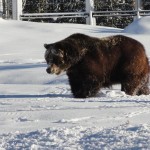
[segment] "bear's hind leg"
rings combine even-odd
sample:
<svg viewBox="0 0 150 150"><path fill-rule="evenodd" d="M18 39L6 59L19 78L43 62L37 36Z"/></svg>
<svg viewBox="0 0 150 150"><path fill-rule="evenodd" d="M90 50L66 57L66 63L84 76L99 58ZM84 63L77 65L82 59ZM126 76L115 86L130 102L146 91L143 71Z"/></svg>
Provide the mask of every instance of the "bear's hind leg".
<svg viewBox="0 0 150 150"><path fill-rule="evenodd" d="M139 95L143 94L147 95L150 94L150 92L148 86L147 87L148 81L148 76L143 77L140 75L138 76L130 76L123 84L122 82L122 86L121 90L124 91L125 91L126 94L131 95Z"/></svg>
<svg viewBox="0 0 150 150"><path fill-rule="evenodd" d="M150 93L149 87L146 85L144 86L142 86L139 90L137 94L138 95L143 95L141 94L145 95L149 95Z"/></svg>
<svg viewBox="0 0 150 150"><path fill-rule="evenodd" d="M148 74L144 77L143 78L141 81L141 87L140 87L138 92L137 95L143 95L141 94L148 95L150 94L150 92L148 85L149 79L149 74Z"/></svg>
<svg viewBox="0 0 150 150"><path fill-rule="evenodd" d="M140 83L141 85L141 81L139 77L137 76L131 76L127 78L121 85L121 90L125 92L126 94L131 95L136 95L139 90L140 86L141 87Z"/></svg>

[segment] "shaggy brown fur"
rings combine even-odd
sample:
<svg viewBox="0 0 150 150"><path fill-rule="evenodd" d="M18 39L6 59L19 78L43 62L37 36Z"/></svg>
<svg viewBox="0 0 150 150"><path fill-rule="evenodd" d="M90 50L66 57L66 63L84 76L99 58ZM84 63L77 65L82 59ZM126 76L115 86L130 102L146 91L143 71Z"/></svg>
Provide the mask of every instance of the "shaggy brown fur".
<svg viewBox="0 0 150 150"><path fill-rule="evenodd" d="M60 74L63 71L67 71L67 76L68 74L69 81L73 95L77 98L84 98L88 97L95 96L99 90L103 87L109 87L113 84L117 83L121 83L121 90L130 95L134 95L149 94L148 81L149 83L149 66L148 62L143 45L137 41L131 38L120 35L113 36L105 38L98 38L92 37L82 34L73 34L67 38L58 42L50 44L46 44L44 45L46 49L45 58L48 65L47 72L50 73Z"/></svg>

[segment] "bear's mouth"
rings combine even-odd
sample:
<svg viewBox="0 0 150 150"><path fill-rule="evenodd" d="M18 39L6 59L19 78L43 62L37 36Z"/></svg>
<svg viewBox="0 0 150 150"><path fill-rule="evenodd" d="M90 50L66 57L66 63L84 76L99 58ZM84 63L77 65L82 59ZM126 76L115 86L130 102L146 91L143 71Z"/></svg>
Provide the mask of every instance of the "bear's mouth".
<svg viewBox="0 0 150 150"><path fill-rule="evenodd" d="M50 74L54 74L58 75L62 72L64 71L61 69L61 68L54 64L53 64L49 66L48 66L46 70L47 73Z"/></svg>

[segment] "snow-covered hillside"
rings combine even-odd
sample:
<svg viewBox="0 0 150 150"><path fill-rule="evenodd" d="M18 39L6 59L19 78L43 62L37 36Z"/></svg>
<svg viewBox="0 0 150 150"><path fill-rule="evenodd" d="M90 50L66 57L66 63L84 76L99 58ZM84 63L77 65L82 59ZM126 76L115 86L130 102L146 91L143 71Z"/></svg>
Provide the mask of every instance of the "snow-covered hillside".
<svg viewBox="0 0 150 150"><path fill-rule="evenodd" d="M84 99L77 99L73 98L65 73L58 76L54 75L50 75L46 73L46 64L44 58L44 54L45 50L43 46L44 43L51 43L62 39L73 33L83 33L91 36L102 37L118 34L123 34L139 41L144 45L147 55L150 56L150 17L145 17L129 25L125 30L105 27L70 24L52 24L36 23L6 20L0 19L0 149L5 150L28 149L33 150L104 150L110 149L117 150L121 149L132 150L130 149L138 150L142 149L146 150L150 149L150 95L134 96L129 96L120 91L120 85L113 86L112 89L102 89L96 97Z"/></svg>

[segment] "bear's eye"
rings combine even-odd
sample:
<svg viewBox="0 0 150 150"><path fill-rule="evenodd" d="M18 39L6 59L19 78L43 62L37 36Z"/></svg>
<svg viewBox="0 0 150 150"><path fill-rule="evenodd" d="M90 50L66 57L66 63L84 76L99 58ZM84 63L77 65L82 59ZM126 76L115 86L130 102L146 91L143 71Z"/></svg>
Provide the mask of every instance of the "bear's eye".
<svg viewBox="0 0 150 150"><path fill-rule="evenodd" d="M53 57L53 59L52 63L58 66L60 66L64 65L65 61L64 63L64 60L59 57Z"/></svg>
<svg viewBox="0 0 150 150"><path fill-rule="evenodd" d="M47 64L51 64L53 62L53 58L49 55L45 57L45 59L47 63Z"/></svg>
<svg viewBox="0 0 150 150"><path fill-rule="evenodd" d="M65 60L61 57L59 57L59 60L58 60L60 64L64 64L65 62Z"/></svg>

